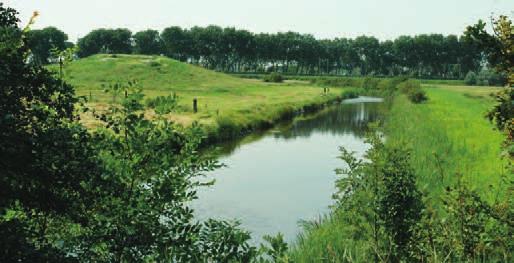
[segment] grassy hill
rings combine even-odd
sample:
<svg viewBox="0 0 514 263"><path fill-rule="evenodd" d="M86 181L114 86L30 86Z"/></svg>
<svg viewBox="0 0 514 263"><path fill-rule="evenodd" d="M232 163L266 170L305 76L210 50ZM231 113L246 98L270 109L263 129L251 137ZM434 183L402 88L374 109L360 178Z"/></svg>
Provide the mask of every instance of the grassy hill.
<svg viewBox="0 0 514 263"><path fill-rule="evenodd" d="M179 96L181 111L169 114L169 118L187 126L195 120L208 125L220 124L245 128L252 126L272 123L290 112L307 106L318 105L334 99L341 93L339 89L333 89L329 95L322 95L322 89L300 81L294 81L278 84L265 83L258 80L243 79L212 71L164 57L156 56L126 55L97 55L78 60L66 65L65 72L65 80L75 86L78 95L90 97L89 104L98 109L102 109L113 102L112 96L104 92L103 85L131 80L137 80L148 98L159 96L167 96L174 92ZM198 104L199 112L195 114L192 109L192 98L198 98ZM86 117L85 121L87 125L94 125L94 122Z"/></svg>

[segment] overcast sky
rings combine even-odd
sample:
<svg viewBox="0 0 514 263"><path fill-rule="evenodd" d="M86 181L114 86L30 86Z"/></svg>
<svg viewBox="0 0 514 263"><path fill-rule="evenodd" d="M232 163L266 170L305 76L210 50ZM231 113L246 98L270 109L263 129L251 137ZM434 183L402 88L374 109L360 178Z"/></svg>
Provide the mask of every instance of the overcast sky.
<svg viewBox="0 0 514 263"><path fill-rule="evenodd" d="M186 27L211 25L232 26L257 32L293 31L312 34L318 38L351 37L362 35L372 35L382 39L391 39L401 35L412 35L426 33L461 34L467 25L473 24L480 18L487 19L493 14L504 14L512 16L514 9L514 0L255 0L251 1L239 0L68 0L3 0L5 5L17 9L24 25L34 10L40 11L40 15L34 28L40 28L48 26L55 26L66 32L73 41L96 28L112 28L119 27L128 28L134 32L150 28L159 30L172 25Z"/></svg>

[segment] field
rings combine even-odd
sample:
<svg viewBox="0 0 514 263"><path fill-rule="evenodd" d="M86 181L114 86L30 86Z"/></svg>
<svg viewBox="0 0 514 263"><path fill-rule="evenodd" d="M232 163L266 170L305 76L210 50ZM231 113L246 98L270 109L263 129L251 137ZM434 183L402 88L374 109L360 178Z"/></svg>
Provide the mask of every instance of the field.
<svg viewBox="0 0 514 263"><path fill-rule="evenodd" d="M429 98L428 102L421 104L412 104L403 95L395 98L391 110L387 114L385 128L388 144L402 143L412 150L412 163L417 175L418 187L428 196L431 203L438 207L441 201L440 197L445 187L454 184L460 175L471 188L477 190L485 200L491 201L505 193L504 177L509 176L506 167L506 161L501 158L500 146L504 137L499 131L493 129L493 125L484 118L484 114L494 102L489 95L496 88L484 87L440 86L429 86L425 88ZM345 224L345 217L336 211L324 220L310 225L300 237L296 246L289 255L296 262L309 262L313 259L325 260L347 258L359 262L365 259L355 258L355 255L362 255L367 244L351 237L352 232Z"/></svg>
<svg viewBox="0 0 514 263"><path fill-rule="evenodd" d="M243 128L247 128L253 125L264 125L272 123L283 116L307 106L320 105L341 95L341 89L331 89L330 94L324 95L322 88L299 82L289 82L277 84L265 83L258 80L243 79L211 71L164 57L154 56L119 55L96 55L73 62L65 66L65 80L75 86L77 94L89 98L89 106L98 109L104 109L114 101L112 95L104 92L105 87L116 82L126 82L130 80L137 80L147 98L171 95L174 91L179 97L180 111L169 114L169 118L186 126L196 121L211 127L217 123L223 122ZM194 98L198 98L198 113L193 113L192 102ZM89 126L95 126L94 120L85 116L84 121ZM154 114L148 110L149 115Z"/></svg>

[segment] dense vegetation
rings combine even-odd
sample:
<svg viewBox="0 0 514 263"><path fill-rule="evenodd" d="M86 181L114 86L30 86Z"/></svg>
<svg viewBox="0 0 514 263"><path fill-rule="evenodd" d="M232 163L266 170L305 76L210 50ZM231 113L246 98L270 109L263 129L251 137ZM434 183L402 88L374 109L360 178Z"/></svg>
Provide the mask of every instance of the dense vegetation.
<svg viewBox="0 0 514 263"><path fill-rule="evenodd" d="M1 83L0 155L0 262L150 262L208 262L247 261L255 255L255 249L247 243L249 234L236 228L232 223L211 220L196 222L188 203L196 197L196 188L210 183L202 180L202 174L217 167L217 162L207 156L199 156L197 150L202 134L198 128L184 129L163 118L146 119L141 113L143 96L135 81L118 86L125 95L105 112L95 115L103 125L100 129L89 131L79 123L75 107L78 101L71 86L60 79L54 78L50 72L34 63L27 63L28 51L25 35L29 28L19 29L16 10L6 8L0 3L0 76Z"/></svg>
<svg viewBox="0 0 514 263"><path fill-rule="evenodd" d="M313 36L291 32L272 34L254 34L245 30L210 26L205 28L199 27L184 29L177 27L165 28L159 36L156 31L150 30L139 32L134 35L135 47L130 51L131 34L125 29L103 29L95 30L78 41L81 57L99 53L118 53L163 54L179 60L200 64L207 68L229 72L252 72L275 71L298 74L388 75L411 74L418 77L441 78L462 78L470 71L479 71L482 57L474 43L465 37L436 35L403 36L391 41L380 41L373 37L363 36L353 39L316 40Z"/></svg>
<svg viewBox="0 0 514 263"><path fill-rule="evenodd" d="M349 168L336 171L343 176L337 182L338 191L334 197L337 202L331 215L322 221L306 224L306 233L300 237L297 247L288 254L284 253L282 259L287 262L309 262L313 259L332 262L512 262L514 245L512 238L514 210L512 194L513 184L512 156L513 83L511 78L509 86L500 90L496 97L496 104L489 97L490 89L440 88L428 88L429 102L417 106L410 102L402 95L394 97L391 110L387 114L385 126L380 132L370 134L369 142L374 147L366 153L366 160L359 160L342 147L341 159L346 162ZM511 22L504 16L494 22L495 35L488 35L482 23L469 28L467 34L478 39L484 47L490 48L488 58L498 71L506 73L513 78L512 52L514 48ZM489 118L498 129L507 133L505 137L482 117L487 110ZM506 154L502 155L500 145L503 137ZM382 138L383 133L387 135L387 140Z"/></svg>
<svg viewBox="0 0 514 263"><path fill-rule="evenodd" d="M270 34L256 34L243 30L215 26L203 27L194 27L186 30L179 27L169 27L160 32L153 30L146 30L133 34L127 29L95 29L77 42L79 48L78 55L84 57L100 53L115 54L126 54L165 55L171 58L204 66L209 69L228 72L265 72L276 71L289 74L320 75L324 74L361 76L366 75L392 76L401 75L409 75L421 78L463 79L470 71L479 74L484 57L477 45L469 36L444 36L439 34L411 36L403 36L391 41L380 41L373 37L363 36L352 39L343 38L319 40L310 35L293 32ZM54 27L41 30L46 34L34 34L43 42L51 35L56 37ZM46 63L48 57L34 45L32 49L36 52L36 60ZM64 41L54 37L54 48L62 48Z"/></svg>
<svg viewBox="0 0 514 263"><path fill-rule="evenodd" d="M147 30L134 34L125 29L98 29L79 40L77 54L86 58L68 63L61 58L59 67L41 67L59 55L72 59L75 50L67 50L66 35L53 27L37 31L19 27L16 11L0 4L0 184L0 261L5 262L288 262L511 262L514 243L512 239L514 211L512 202L513 110L513 50L512 23L504 16L494 23L495 35L487 34L483 22L468 28L464 36L422 35L381 42L371 36L353 39L317 40L311 36L294 33L255 34L242 30L215 27L184 29L172 27L163 31ZM264 238L270 244L259 249L249 244L250 235L233 223L213 220L197 222L189 205L199 187L211 185L202 175L221 166L212 157L198 152L207 138L228 139L256 129L270 127L276 121L293 117L296 112L319 109L328 103L361 94L384 96L390 107L385 124L369 135L370 149L363 160L356 159L351 152L341 148L341 158L348 168L339 169L333 213L324 220L306 224L306 232L291 251L281 235ZM496 95L496 103L488 98L489 88L464 89L460 87L422 88L421 82L404 77L388 78L308 78L312 83L299 81L282 84L284 76L275 72L264 77L267 83L228 76L152 54L160 54L222 71L277 71L296 74L413 75L419 77L465 78L469 84L484 85L503 82L498 76L508 77L509 86ZM485 58L492 69L475 72ZM122 81L128 77L137 77L138 81ZM113 53L135 53L148 55L122 55ZM502 140L505 159L500 158ZM485 111L492 124L483 118ZM47 69L59 70L58 76Z"/></svg>

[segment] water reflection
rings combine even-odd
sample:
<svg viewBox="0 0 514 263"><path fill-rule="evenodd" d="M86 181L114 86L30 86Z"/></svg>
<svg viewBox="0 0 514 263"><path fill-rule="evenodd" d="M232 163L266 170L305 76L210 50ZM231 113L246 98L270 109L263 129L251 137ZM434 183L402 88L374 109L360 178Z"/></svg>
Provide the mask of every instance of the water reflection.
<svg viewBox="0 0 514 263"><path fill-rule="evenodd" d="M202 189L199 193L199 199L193 205L199 218L240 219L243 227L252 232L255 242L261 241L262 235L282 232L288 241L292 241L300 230L296 223L302 219L309 220L328 211L328 206L332 203L331 196L334 191L335 168L344 166L342 162L337 159L339 146L344 146L361 156L369 147L364 141L364 136L368 122L376 120L379 116L379 103L369 99L359 99L330 107L314 115L302 116L289 123L281 125L270 131L250 136L241 141L225 144L222 148L225 155L220 160L228 166L214 172L208 176L216 179L216 184L210 188Z"/></svg>
<svg viewBox="0 0 514 263"><path fill-rule="evenodd" d="M301 137L308 137L315 133L319 133L337 135L352 134L360 138L364 136L367 129L367 125L370 121L374 121L378 119L378 109L380 104L360 100L352 102L347 102L335 107L330 107L313 116L307 116L307 118L299 118L279 132L273 134L277 138L282 138L287 139Z"/></svg>

